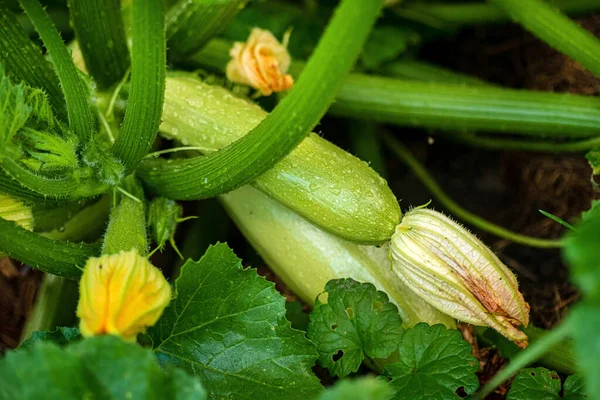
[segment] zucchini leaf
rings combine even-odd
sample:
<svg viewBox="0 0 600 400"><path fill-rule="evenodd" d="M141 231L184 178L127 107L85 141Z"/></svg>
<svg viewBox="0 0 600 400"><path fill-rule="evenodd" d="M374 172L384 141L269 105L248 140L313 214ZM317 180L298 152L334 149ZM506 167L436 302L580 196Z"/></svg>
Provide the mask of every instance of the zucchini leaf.
<svg viewBox="0 0 600 400"><path fill-rule="evenodd" d="M383 400L392 399L393 391L389 385L386 385L384 381L369 377L363 377L355 380L341 380L332 388L324 392L317 400L362 400L366 399L373 400Z"/></svg>
<svg viewBox="0 0 600 400"><path fill-rule="evenodd" d="M262 399L313 399L321 389L318 379L312 374L311 369L317 356L314 346L304 336L302 332L292 329L285 317L284 298L275 290L274 285L258 275L253 269L243 269L241 262L226 244L218 244L209 248L205 255L197 262L188 260L181 270L181 274L175 284L176 296L157 324L148 331L153 343L154 349L163 367L177 366L199 377L209 394L209 398Z"/></svg>
<svg viewBox="0 0 600 400"><path fill-rule="evenodd" d="M114 336L100 336L70 344L64 348L49 342L39 342L29 348L8 353L6 357L0 361L0 398L25 400L34 399L82 399L86 398L119 399L123 398L136 399L178 399L201 400L205 398L205 393L199 380L177 369L172 369L165 372L161 369L152 352L135 344L127 343Z"/></svg>
<svg viewBox="0 0 600 400"><path fill-rule="evenodd" d="M399 345L400 361L385 367L385 374L391 378L391 384L396 390L396 400L424 398L436 400L460 399L456 392L461 386L467 394L473 394L478 387L480 382L475 374L479 365L478 361L471 353L471 346L465 341L457 330L450 330L441 325L430 326L424 323L420 323L405 332Z"/></svg>
<svg viewBox="0 0 600 400"><path fill-rule="evenodd" d="M540 400L558 400L562 399L577 400L582 400L588 398L583 394L582 379L576 375L569 376L566 380L564 386L564 394L562 397L558 394L561 390L561 379L557 373L548 369L539 367L540 368L528 368L522 369L512 383L507 396L507 400L529 400L533 399Z"/></svg>
<svg viewBox="0 0 600 400"><path fill-rule="evenodd" d="M388 297L384 292L378 291L371 283L360 283L350 279L337 279L327 282L325 289L327 296L327 303L323 303L323 295L317 298L315 307L310 316L310 322L308 330L308 338L316 344L319 355L319 364L328 369L331 374L339 377L343 377L357 371L366 356L373 358L385 358L389 356L396 350L403 332L401 319L396 306L390 302Z"/></svg>

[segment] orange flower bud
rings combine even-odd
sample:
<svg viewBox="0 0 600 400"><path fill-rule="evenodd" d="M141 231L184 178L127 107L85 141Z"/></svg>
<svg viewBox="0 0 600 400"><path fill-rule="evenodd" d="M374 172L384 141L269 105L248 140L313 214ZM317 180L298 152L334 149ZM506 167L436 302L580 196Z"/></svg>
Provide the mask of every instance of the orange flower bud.
<svg viewBox="0 0 600 400"><path fill-rule="evenodd" d="M271 32L254 27L246 43L236 42L230 51L231 59L226 68L227 77L231 82L245 84L259 90L265 96L272 93L290 89L293 84L293 76L286 74L291 62L291 58L287 50L287 35L282 45Z"/></svg>
<svg viewBox="0 0 600 400"><path fill-rule="evenodd" d="M171 300L171 288L161 272L135 250L116 254L102 256L98 258L91 258L87 261L80 285L80 297L77 314L80 319L80 331L83 336L89 336L107 334L117 335L128 341L135 341L138 333L144 332L147 327L155 324Z"/></svg>

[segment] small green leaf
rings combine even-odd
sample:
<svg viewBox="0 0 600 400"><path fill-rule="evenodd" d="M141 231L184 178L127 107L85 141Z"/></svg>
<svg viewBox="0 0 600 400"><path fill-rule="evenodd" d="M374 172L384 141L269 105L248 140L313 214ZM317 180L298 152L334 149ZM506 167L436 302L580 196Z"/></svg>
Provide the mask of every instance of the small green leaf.
<svg viewBox="0 0 600 400"><path fill-rule="evenodd" d="M29 338L22 343L19 347L19 349L29 348L33 346L39 342L51 342L62 346L67 344L81 337L79 331L79 329L70 327L60 327L54 331L50 332L46 331L39 331L33 332Z"/></svg>
<svg viewBox="0 0 600 400"><path fill-rule="evenodd" d="M597 175L600 174L600 148L595 148L591 150L586 154L586 159L587 159L591 166L593 171L593 175Z"/></svg>
<svg viewBox="0 0 600 400"><path fill-rule="evenodd" d="M581 378L575 375L570 376L565 382L564 389L564 397L560 397L561 385L561 381L559 375L554 371L541 367L537 368L528 368L522 369L512 383L510 390L507 396L507 400L558 400L563 398L573 400L583 399L588 398L583 394Z"/></svg>
<svg viewBox="0 0 600 400"><path fill-rule="evenodd" d="M151 202L148 208L148 225L153 241L157 244L157 249L162 250L168 240L179 255L179 252L175 244L174 238L178 223L182 221L183 207L172 200L162 197L158 197Z"/></svg>
<svg viewBox="0 0 600 400"><path fill-rule="evenodd" d="M564 394L564 398L570 400L581 400L589 398L585 393L583 383L583 378L579 375L571 375L565 380L563 387Z"/></svg>
<svg viewBox="0 0 600 400"><path fill-rule="evenodd" d="M25 349L9 352L5 358L0 361L0 399L81 399L85 398L104 399L164 399L169 398L178 399L201 400L205 398L205 393L198 379L187 375L181 371L170 370L165 373L159 366L153 353L135 344L127 343L114 336L103 336L84 340L61 348L54 343L38 342Z"/></svg>
<svg viewBox="0 0 600 400"><path fill-rule="evenodd" d="M373 358L386 358L396 350L403 331L401 326L402 322L396 306L389 302L388 296L369 283L360 283L350 279L337 279L328 282L324 290L328 293L327 303L321 303L321 297L317 298L315 308L311 313L308 334L309 339L317 344L320 365L329 369L330 374L343 377L358 370L365 356Z"/></svg>
<svg viewBox="0 0 600 400"><path fill-rule="evenodd" d="M582 223L583 222L584 222L591 218L595 215L600 215L600 200L592 200L592 205L589 210L583 212L581 216Z"/></svg>
<svg viewBox="0 0 600 400"><path fill-rule="evenodd" d="M382 380L377 379L370 377L364 377L354 380L341 380L332 388L324 392L317 400L362 400L366 399L371 400L387 400L392 398L393 394L393 389Z"/></svg>
<svg viewBox="0 0 600 400"><path fill-rule="evenodd" d="M572 225L560 218L550 213L540 209L539 212L546 217L560 224L568 229L573 231L576 230Z"/></svg>
<svg viewBox="0 0 600 400"><path fill-rule="evenodd" d="M511 385L507 398L509 400L529 400L533 399L542 400L552 400L561 398L558 394L561 388L561 380L557 373L540 367L541 368L526 368L521 370Z"/></svg>
<svg viewBox="0 0 600 400"><path fill-rule="evenodd" d="M462 387L466 393L471 394L480 386L476 374L478 363L471 353L471 346L463 340L460 333L455 330L450 330L441 325L430 326L424 323L420 323L405 332L402 338L399 349L401 361L385 367L385 374L392 378L391 384L396 390L395 400L424 398L437 400L456 399L460 398L456 393L457 389Z"/></svg>
<svg viewBox="0 0 600 400"><path fill-rule="evenodd" d="M284 298L274 289L274 285L258 275L253 269L243 269L240 261L226 244L219 244L211 247L199 262L188 260L181 270L181 275L175 282L177 297L165 311L158 324L147 332L153 340L154 349L163 366L177 366L199 377L209 392L209 398L262 399L301 399L314 398L322 387L310 370L317 356L313 346L301 332L292 329L285 318Z"/></svg>

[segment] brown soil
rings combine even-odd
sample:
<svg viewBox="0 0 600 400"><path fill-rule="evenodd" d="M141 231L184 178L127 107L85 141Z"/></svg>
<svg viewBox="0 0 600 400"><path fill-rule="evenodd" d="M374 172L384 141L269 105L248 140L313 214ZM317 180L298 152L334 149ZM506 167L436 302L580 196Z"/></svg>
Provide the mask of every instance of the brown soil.
<svg viewBox="0 0 600 400"><path fill-rule="evenodd" d="M14 263L7 257L2 257L0 263L0 355L4 353L7 349L11 349L18 346L22 329L26 319L32 309L37 288L41 279L42 274L27 267L23 267Z"/></svg>

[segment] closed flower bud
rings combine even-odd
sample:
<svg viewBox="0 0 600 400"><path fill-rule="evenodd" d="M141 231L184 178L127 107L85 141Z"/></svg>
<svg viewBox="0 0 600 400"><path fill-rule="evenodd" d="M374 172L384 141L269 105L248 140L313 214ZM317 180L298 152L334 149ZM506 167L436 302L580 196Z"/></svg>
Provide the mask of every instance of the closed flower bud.
<svg viewBox="0 0 600 400"><path fill-rule="evenodd" d="M137 334L145 331L147 327L155 324L170 301L171 297L171 288L161 272L135 250L102 256L98 258L91 258L87 261L80 285L80 297L77 312L80 322L80 331L83 336L89 336L107 334L117 335L128 341L135 341Z"/></svg>
<svg viewBox="0 0 600 400"><path fill-rule="evenodd" d="M529 307L519 291L516 278L506 266L479 240L464 228L439 212L422 208L412 210L406 214L391 239L391 253L394 271L405 284L429 303L443 312L459 320L476 325L489 326L522 347L527 347L527 336L516 327L522 325L527 326L529 319Z"/></svg>
<svg viewBox="0 0 600 400"><path fill-rule="evenodd" d="M236 42L230 51L231 59L226 68L227 77L230 81L248 85L259 90L264 96L272 93L290 89L293 84L293 76L286 74L291 62L291 58L286 48L287 40L282 44L275 38L271 32L254 27L246 43Z"/></svg>
<svg viewBox="0 0 600 400"><path fill-rule="evenodd" d="M31 208L27 206L20 201L10 196L0 193L0 218L15 222L22 227L28 230L33 230L33 217Z"/></svg>

